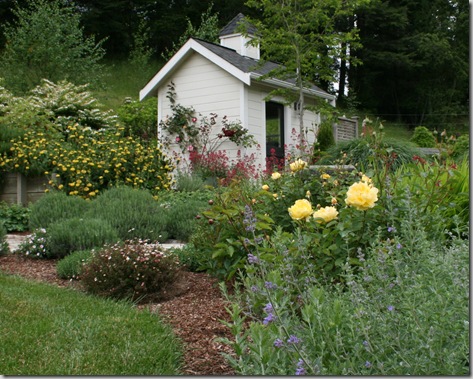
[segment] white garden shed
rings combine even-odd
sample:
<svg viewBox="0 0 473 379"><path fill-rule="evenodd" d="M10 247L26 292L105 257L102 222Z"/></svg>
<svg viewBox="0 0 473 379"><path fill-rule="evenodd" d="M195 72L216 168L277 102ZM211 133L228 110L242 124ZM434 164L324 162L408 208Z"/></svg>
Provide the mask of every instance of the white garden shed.
<svg viewBox="0 0 473 379"><path fill-rule="evenodd" d="M292 134L294 130L299 131L299 112L296 105L284 105L284 99L275 97L268 101L265 99L271 91L280 88L295 88L295 81L272 78L259 80L262 76L278 66L276 63L268 62L258 66L260 55L259 47L254 47L247 44L252 36L246 37L237 31L238 24L244 19L244 15L238 14L220 33L220 44L215 44L191 37L148 83L140 92L140 100L153 96L157 96L158 118L158 135L162 136L163 131L159 127L159 122L172 114L170 100L166 97L170 83L174 84L176 95L176 102L185 107L193 107L198 114L206 116L215 113L232 121L239 121L256 139L258 146L243 149L245 154L255 154L257 165L264 169L267 156L271 148L275 149L278 156L284 156L285 149L290 149L294 139ZM305 104L314 105L317 98L322 98L335 107L335 97L314 85L304 90ZM320 119L319 114L304 110L304 126L308 129L306 134L308 142L314 142ZM238 147L228 140L221 147L230 156L235 156ZM220 129L216 124L215 133L219 133ZM169 146L177 152L177 146Z"/></svg>

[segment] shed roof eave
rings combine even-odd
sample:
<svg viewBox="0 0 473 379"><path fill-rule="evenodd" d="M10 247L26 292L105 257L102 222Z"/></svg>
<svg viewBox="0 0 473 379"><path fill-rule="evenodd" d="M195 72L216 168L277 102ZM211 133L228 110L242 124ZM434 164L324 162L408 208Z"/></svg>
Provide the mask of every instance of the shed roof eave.
<svg viewBox="0 0 473 379"><path fill-rule="evenodd" d="M328 93L324 91L320 91L310 88L304 87L303 91L304 93L318 97L321 97L328 100L332 103L336 100L336 96ZM275 78L268 78L261 81L273 86L287 88L294 88L294 85L285 81ZM263 76L256 73L251 73L251 79L257 80Z"/></svg>

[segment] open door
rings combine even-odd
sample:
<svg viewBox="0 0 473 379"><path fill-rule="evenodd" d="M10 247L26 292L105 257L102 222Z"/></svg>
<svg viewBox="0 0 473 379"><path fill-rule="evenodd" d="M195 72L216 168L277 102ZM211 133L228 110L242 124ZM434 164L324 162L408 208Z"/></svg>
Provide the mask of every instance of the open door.
<svg viewBox="0 0 473 379"><path fill-rule="evenodd" d="M283 161L285 154L284 147L285 143L284 138L284 105L279 103L268 101L270 102L266 102L266 154L267 158L277 158Z"/></svg>

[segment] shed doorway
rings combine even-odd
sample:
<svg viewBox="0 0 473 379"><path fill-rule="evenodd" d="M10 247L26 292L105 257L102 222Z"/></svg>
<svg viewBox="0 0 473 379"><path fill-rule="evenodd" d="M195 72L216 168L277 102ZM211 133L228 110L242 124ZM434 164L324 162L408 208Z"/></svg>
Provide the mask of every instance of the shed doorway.
<svg viewBox="0 0 473 379"><path fill-rule="evenodd" d="M265 111L266 133L266 158L271 159L278 158L278 160L283 160L285 155L284 146L285 146L284 135L284 105L279 103L268 101L270 102L266 102Z"/></svg>

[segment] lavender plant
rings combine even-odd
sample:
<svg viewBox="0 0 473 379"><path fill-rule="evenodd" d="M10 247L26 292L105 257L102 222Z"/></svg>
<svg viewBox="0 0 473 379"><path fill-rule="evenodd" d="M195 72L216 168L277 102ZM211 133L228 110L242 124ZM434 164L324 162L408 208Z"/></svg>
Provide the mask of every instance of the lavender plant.
<svg viewBox="0 0 473 379"><path fill-rule="evenodd" d="M372 246L358 250L359 265L357 270L347 262L344 266L345 285L338 284L327 286L312 276L314 268L307 264L302 272L296 265L305 260L305 246L295 242L296 247L289 251L290 241L283 232L273 239L272 247L266 243L253 245L257 248L248 258L246 266L247 276L241 280L242 285L234 297L226 296L233 302L229 310L233 320L228 324L234 335L234 340L225 340L237 353L237 357L227 357L241 375L465 375L468 371L468 342L469 338L468 305L468 241L456 237L449 248L430 243L425 233L415 237L415 242L423 244L424 250L405 248L414 245L413 234L405 234L393 227L388 227L391 238L381 239L381 230ZM411 219L406 228L417 222Z"/></svg>

